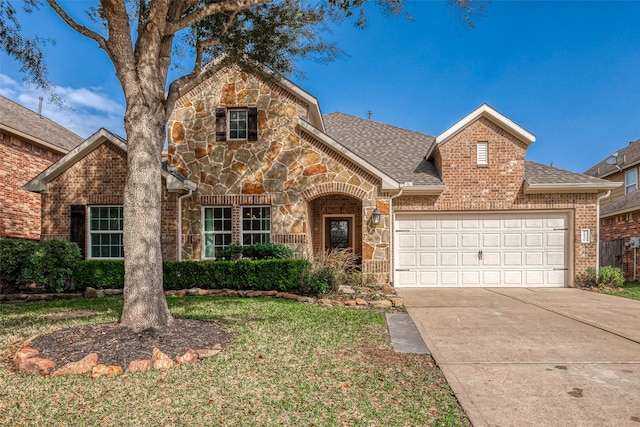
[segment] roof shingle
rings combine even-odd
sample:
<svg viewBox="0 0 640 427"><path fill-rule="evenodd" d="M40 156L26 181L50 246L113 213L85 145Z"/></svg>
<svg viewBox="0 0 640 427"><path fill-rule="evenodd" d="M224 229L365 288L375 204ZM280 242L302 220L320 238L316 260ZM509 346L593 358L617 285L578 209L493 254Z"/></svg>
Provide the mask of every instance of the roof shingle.
<svg viewBox="0 0 640 427"><path fill-rule="evenodd" d="M8 128L58 147L66 153L83 141L83 138L68 129L49 119L0 95L0 124Z"/></svg>

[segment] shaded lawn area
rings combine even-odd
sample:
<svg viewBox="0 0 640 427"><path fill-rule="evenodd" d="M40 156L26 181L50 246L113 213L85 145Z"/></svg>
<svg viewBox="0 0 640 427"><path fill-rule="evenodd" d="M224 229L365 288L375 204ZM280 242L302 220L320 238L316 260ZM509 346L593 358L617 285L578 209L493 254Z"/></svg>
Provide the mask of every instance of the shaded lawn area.
<svg viewBox="0 0 640 427"><path fill-rule="evenodd" d="M71 326L117 320L123 300L117 296L99 299L0 305L0 425L88 425L109 426L118 425L285 426L470 426L469 420L459 406L441 372L434 367L429 356L393 353L389 340L383 314L375 311L306 305L290 301L263 299L199 297L169 298L169 306L174 316L218 321L235 337L218 356L198 364L165 371L138 372L120 377L91 379L83 376L46 378L16 374L8 365L11 352L23 341L39 334ZM82 316L69 318L62 313L72 311Z"/></svg>
<svg viewBox="0 0 640 427"><path fill-rule="evenodd" d="M624 284L622 292L614 292L604 291L603 293L638 300L640 300L640 281L633 282L627 282Z"/></svg>

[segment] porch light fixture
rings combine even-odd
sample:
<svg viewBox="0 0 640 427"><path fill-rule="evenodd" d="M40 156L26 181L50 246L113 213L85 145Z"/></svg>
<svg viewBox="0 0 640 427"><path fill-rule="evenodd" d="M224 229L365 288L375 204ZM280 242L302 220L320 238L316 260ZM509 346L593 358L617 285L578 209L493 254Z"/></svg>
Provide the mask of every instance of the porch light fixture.
<svg viewBox="0 0 640 427"><path fill-rule="evenodd" d="M377 225L380 223L380 219L381 215L379 209L376 207L373 212L371 216L371 220L373 225Z"/></svg>

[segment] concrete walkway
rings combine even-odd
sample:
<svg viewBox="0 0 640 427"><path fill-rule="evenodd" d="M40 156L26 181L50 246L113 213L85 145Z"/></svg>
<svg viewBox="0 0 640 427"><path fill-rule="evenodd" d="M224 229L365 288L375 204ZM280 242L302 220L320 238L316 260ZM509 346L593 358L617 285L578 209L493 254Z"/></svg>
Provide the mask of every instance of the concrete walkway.
<svg viewBox="0 0 640 427"><path fill-rule="evenodd" d="M474 426L640 426L640 302L576 289L516 289L476 288L468 289L439 288L435 289L403 289L398 292L405 300L408 312Z"/></svg>

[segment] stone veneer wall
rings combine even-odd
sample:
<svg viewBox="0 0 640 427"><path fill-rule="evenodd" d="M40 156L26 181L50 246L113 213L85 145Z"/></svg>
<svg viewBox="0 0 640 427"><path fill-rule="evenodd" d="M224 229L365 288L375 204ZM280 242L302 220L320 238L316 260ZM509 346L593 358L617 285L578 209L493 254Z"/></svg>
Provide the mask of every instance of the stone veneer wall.
<svg viewBox="0 0 640 427"><path fill-rule="evenodd" d="M2 203L0 203L0 238L6 237L36 240L40 240L41 220L41 203L39 194L29 192L21 189L22 186L60 158L61 154L57 153L21 138L7 133L0 132L0 146L3 156L3 160L0 167L0 194L2 194Z"/></svg>
<svg viewBox="0 0 640 427"><path fill-rule="evenodd" d="M359 212L362 228L354 238L362 240L363 263L367 263L367 273L377 274L380 269L388 272L388 253L378 245L389 245L377 228L389 227L388 218L378 227L371 227L368 220L375 207L379 180L299 128L296 123L308 115L309 106L280 87L234 69L222 71L181 97L169 122L169 136L168 161L175 166L177 171L199 186L192 196L183 201L183 259L201 259L201 206L227 205L233 208L234 229L233 240L240 239L238 230L240 205L268 205L272 207L272 241L290 246L300 257L311 256L320 232L321 222L310 208L310 203L319 206L322 202L345 196L357 200L361 205ZM219 107L258 107L258 141L216 141L215 110Z"/></svg>
<svg viewBox="0 0 640 427"><path fill-rule="evenodd" d="M71 214L70 209L71 205L123 205L123 192L126 173L126 153L116 146L107 142L99 146L85 157L55 179L49 185L49 193L42 195L42 240L57 239L70 240ZM177 194L168 192L163 185L162 201L161 238L163 260L177 260ZM88 237L88 226L86 232ZM86 214L88 219L88 210Z"/></svg>

